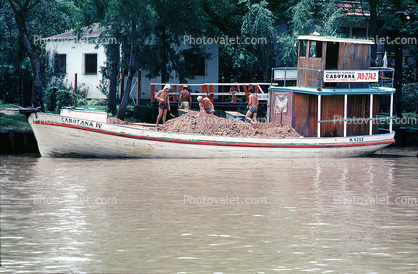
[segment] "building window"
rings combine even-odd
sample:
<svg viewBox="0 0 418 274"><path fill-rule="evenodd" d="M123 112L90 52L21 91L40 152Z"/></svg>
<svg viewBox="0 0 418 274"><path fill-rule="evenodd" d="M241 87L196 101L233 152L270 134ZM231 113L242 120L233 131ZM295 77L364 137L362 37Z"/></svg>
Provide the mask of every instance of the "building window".
<svg viewBox="0 0 418 274"><path fill-rule="evenodd" d="M203 54L199 54L191 50L186 50L184 53L184 59L186 66L186 73L187 75L196 76L204 76L205 74L205 57Z"/></svg>
<svg viewBox="0 0 418 274"><path fill-rule="evenodd" d="M57 73L66 73L66 54L57 54L55 55L54 68L54 72Z"/></svg>
<svg viewBox="0 0 418 274"><path fill-rule="evenodd" d="M84 73L87 74L97 74L97 54L85 54L84 57Z"/></svg>

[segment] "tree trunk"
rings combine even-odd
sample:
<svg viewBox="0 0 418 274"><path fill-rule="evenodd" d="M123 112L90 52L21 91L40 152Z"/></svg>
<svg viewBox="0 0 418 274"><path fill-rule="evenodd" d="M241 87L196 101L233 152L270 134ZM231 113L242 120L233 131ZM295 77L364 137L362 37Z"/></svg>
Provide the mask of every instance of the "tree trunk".
<svg viewBox="0 0 418 274"><path fill-rule="evenodd" d="M128 78L126 83L126 87L124 90L123 98L122 99L117 116L118 119L124 120L125 116L126 109L129 102L129 98L132 82L133 76L136 71L135 69L136 51L136 44L137 43L133 42L131 44L130 59L128 73Z"/></svg>
<svg viewBox="0 0 418 274"><path fill-rule="evenodd" d="M26 15L28 11L29 7L27 6L20 6L21 10L17 10L14 4L10 0L9 2L12 6L14 12L16 24L18 28L21 37L31 62L33 75L33 107L40 107L42 112L44 109L42 88L42 79L41 54L41 49L39 45L36 46L32 44L26 28ZM29 2L26 4L29 5Z"/></svg>
<svg viewBox="0 0 418 274"><path fill-rule="evenodd" d="M169 63L168 52L168 48L169 46L167 42L166 31L165 27L163 28L162 37L162 44L163 50L162 52L163 56L162 60L163 64L162 64L161 83L165 83L169 81L168 65Z"/></svg>
<svg viewBox="0 0 418 274"><path fill-rule="evenodd" d="M117 111L116 106L116 91L118 74L118 70L120 59L119 45L117 44L113 44L108 46L108 55L110 63L110 82L109 86L108 105L108 111L114 115Z"/></svg>

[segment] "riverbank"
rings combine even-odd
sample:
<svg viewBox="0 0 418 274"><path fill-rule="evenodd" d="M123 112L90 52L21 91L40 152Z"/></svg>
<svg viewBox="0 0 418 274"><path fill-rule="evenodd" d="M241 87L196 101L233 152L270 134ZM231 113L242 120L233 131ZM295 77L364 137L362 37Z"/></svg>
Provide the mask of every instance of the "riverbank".
<svg viewBox="0 0 418 274"><path fill-rule="evenodd" d="M0 130L0 154L16 154L35 153L39 153L37 142L35 138L32 130L17 130L12 129L8 130Z"/></svg>

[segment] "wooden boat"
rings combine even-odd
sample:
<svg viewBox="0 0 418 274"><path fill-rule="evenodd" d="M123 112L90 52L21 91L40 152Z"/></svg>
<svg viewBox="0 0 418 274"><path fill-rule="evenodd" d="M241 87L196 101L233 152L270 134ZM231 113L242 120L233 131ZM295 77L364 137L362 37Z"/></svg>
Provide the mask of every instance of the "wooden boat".
<svg viewBox="0 0 418 274"><path fill-rule="evenodd" d="M60 115L36 112L32 109L22 110L22 113L27 112L29 122L37 140L40 153L45 157L127 157L160 158L239 158L250 157L254 158L269 157L284 158L307 157L351 157L368 155L394 142L394 132L392 132L392 107L394 88L384 82L388 73L393 75L393 69L370 69L370 42L363 40L344 39L310 36L301 36L300 41L298 68L272 69L272 84L269 90L269 101L268 118L272 123L292 125L303 137L299 138L273 138L216 136L159 131L139 126L132 126L107 123L107 113L83 109L63 110ZM390 96L391 104L389 117L379 118L380 97ZM377 121L389 120L389 132L380 134ZM354 59L350 59L352 53L357 54ZM293 87L288 85L294 81Z"/></svg>
<svg viewBox="0 0 418 274"><path fill-rule="evenodd" d="M28 119L37 140L40 153L45 157L127 157L166 158L217 158L236 157L240 158L249 157L259 158L264 157L276 157L281 158L292 157L348 157L368 155L384 147L393 142L393 134L381 134L369 136L365 136L306 138L267 138L247 137L213 136L198 134L189 134L158 131L140 127L105 123L72 116L66 116L44 113L31 113ZM85 117L88 117L88 111L79 110L73 112L87 113Z"/></svg>

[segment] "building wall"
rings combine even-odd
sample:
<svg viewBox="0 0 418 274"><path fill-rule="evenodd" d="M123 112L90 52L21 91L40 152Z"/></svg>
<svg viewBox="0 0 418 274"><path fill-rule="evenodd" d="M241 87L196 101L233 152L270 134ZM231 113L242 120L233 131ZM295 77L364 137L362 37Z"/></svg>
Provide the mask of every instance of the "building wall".
<svg viewBox="0 0 418 274"><path fill-rule="evenodd" d="M87 98L106 98L105 96L97 87L102 79L102 75L100 72L100 67L103 66L106 59L103 46L96 48L96 44L92 43L92 44L80 42L73 42L72 40L58 43L50 41L46 43L46 49L51 51L51 53L66 54L66 74L65 79L69 85L74 86L74 80L76 72L77 74L77 82L80 87L87 89ZM83 66L84 62L83 58L84 54L89 54L92 53L97 53L97 74L87 74L83 73L84 69Z"/></svg>
<svg viewBox="0 0 418 274"><path fill-rule="evenodd" d="M206 54L207 52L211 55L210 59L206 59L205 64L205 75L195 76L195 79L186 79L188 84L218 83L219 65L218 45L213 44L211 45L205 45ZM149 79L145 76L149 73L143 70L141 73L140 93L141 99L151 99L151 83L161 83L161 77L158 77ZM134 100L136 100L138 87L137 84L137 78L138 74L136 73L135 77L133 80L134 85L131 88L131 95ZM179 78L177 76L169 80L169 84L180 84ZM191 90L201 92L201 86L191 86ZM156 92L162 87L160 86L156 86ZM214 90L215 94L217 92L217 88L215 86ZM177 93L179 92L179 88L177 88ZM126 76L125 77L125 85L126 83Z"/></svg>
<svg viewBox="0 0 418 274"><path fill-rule="evenodd" d="M97 87L102 79L101 68L105 63L106 57L103 46L96 47L95 43L90 44L86 43L67 41L64 43L56 43L49 41L46 45L46 49L59 54L67 54L66 63L66 74L65 79L69 85L74 86L74 77L76 72L78 85L88 89L87 98L106 98L104 94ZM206 59L205 66L205 75L199 76L195 76L195 79L187 79L187 83L190 84L217 83L219 70L218 67L219 60L218 51L218 45L212 44L214 45L205 45L206 52L211 54L210 59ZM140 99L151 99L151 83L161 83L161 77L149 79L145 76L149 73L146 71L141 71L140 92ZM83 56L86 53L97 53L97 74L91 75L83 73L83 63L84 65ZM137 100L138 80L137 82L138 73L134 74L133 85L131 88L131 95L134 100ZM178 77L174 77L169 83L179 83ZM195 89L201 92L201 88L191 87ZM127 80L127 76L126 74L124 83L126 84ZM216 88L214 92L218 92Z"/></svg>

